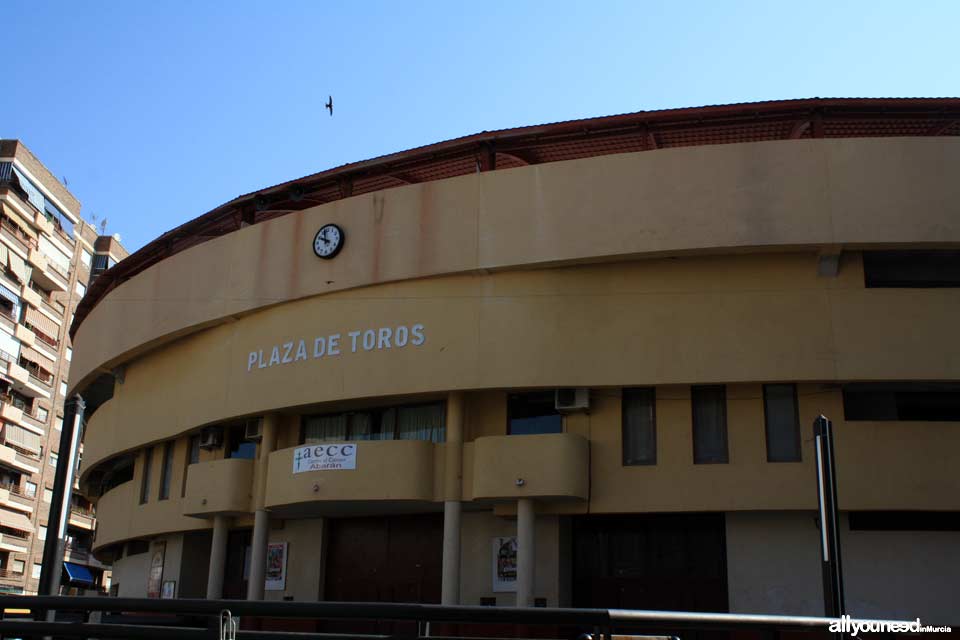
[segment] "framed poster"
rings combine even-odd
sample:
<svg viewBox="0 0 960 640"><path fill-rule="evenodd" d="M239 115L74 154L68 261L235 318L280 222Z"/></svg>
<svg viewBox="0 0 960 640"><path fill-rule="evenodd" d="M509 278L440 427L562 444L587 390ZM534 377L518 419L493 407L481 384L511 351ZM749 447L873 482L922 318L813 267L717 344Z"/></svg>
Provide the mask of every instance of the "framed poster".
<svg viewBox="0 0 960 640"><path fill-rule="evenodd" d="M147 598L159 598L161 594L163 570L165 551L165 541L156 542L152 545L150 566L148 575Z"/></svg>
<svg viewBox="0 0 960 640"><path fill-rule="evenodd" d="M161 599L171 599L175 598L176 586L176 581L170 580L163 582L162 590L160 595Z"/></svg>
<svg viewBox="0 0 960 640"><path fill-rule="evenodd" d="M493 537L492 553L493 569L493 581L492 588L493 592L516 592L517 564L517 539L514 535L506 537Z"/></svg>
<svg viewBox="0 0 960 640"><path fill-rule="evenodd" d="M288 542L278 542L276 543L269 543L267 548L265 582L265 590L280 591L285 590L286 565Z"/></svg>

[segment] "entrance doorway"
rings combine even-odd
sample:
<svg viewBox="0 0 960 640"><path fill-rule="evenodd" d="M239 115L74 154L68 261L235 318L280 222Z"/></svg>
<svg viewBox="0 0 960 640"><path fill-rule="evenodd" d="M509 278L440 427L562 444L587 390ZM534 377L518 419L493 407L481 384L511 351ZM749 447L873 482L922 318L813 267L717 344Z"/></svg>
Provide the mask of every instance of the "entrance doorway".
<svg viewBox="0 0 960 640"><path fill-rule="evenodd" d="M712 513L700 514L651 514L578 517L574 519L574 568L573 603L575 607L585 607L720 612L728 611L727 579L724 514Z"/></svg>

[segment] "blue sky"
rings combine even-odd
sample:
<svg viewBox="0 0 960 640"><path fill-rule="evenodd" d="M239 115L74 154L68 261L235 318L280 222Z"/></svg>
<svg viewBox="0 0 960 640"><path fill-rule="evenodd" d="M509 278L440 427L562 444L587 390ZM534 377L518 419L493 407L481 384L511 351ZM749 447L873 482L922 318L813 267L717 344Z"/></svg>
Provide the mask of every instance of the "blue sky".
<svg viewBox="0 0 960 640"><path fill-rule="evenodd" d="M5 0L3 13L6 60L0 114L0 137L22 139L83 203L82 215L107 217L109 233L120 233L126 246L135 250L161 233L240 194L338 165L484 130L650 109L812 96L958 96L960 3L956 2L615 2L268 2L54 2ZM333 119L322 108L328 94L335 96Z"/></svg>

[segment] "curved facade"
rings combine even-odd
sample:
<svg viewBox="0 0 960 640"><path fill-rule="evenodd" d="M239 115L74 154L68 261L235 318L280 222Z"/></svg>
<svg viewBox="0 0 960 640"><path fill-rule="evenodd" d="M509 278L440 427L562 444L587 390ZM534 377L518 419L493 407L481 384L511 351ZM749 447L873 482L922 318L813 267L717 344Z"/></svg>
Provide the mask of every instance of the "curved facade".
<svg viewBox="0 0 960 640"><path fill-rule="evenodd" d="M112 558L120 595L142 595L156 586L155 558L182 595L347 600L391 599L479 604L701 609L815 614L822 610L811 421L823 413L835 422L848 603L854 615L942 617L951 612L944 585L960 566L955 530L960 483L943 453L960 444L960 295L959 138L943 125L944 103L912 101L911 114L929 135L802 137L786 126L784 139L656 148L496 169L482 155L498 137L477 141L477 172L361 193L269 216L158 259L134 257L75 324L74 389L92 400L80 484L98 500L97 551ZM344 247L333 260L319 259L312 249L315 232L330 222L344 230ZM268 547L267 591L258 588Z"/></svg>

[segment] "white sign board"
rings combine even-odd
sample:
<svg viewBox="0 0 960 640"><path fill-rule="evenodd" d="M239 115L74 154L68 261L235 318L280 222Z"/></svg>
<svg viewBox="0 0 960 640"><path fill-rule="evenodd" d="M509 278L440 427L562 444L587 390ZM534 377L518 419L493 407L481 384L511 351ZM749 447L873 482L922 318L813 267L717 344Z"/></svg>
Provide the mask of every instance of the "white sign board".
<svg viewBox="0 0 960 640"><path fill-rule="evenodd" d="M336 470L356 470L357 449L358 445L350 443L323 443L298 447L294 450L293 461L293 474L311 471Z"/></svg>
<svg viewBox="0 0 960 640"><path fill-rule="evenodd" d="M493 538L493 548L492 565L493 573L492 588L493 592L516 592L517 566L517 554L518 542L515 536Z"/></svg>

